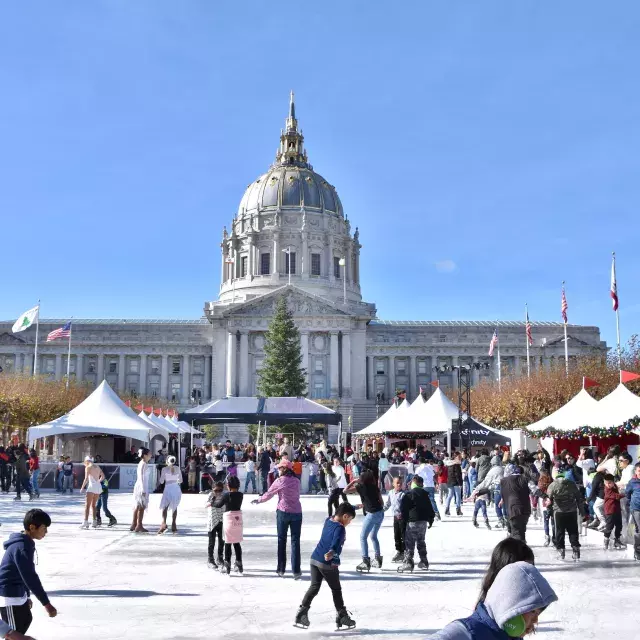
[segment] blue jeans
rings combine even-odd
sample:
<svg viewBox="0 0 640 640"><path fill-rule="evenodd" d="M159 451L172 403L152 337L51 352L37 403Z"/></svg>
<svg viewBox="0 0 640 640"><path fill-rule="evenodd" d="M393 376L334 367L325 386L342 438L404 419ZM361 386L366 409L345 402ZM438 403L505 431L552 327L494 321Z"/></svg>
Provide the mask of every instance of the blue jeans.
<svg viewBox="0 0 640 640"><path fill-rule="evenodd" d="M439 513L437 505L435 498L435 487L424 487L425 492L428 494L434 511L434 513L439 515Z"/></svg>
<svg viewBox="0 0 640 640"><path fill-rule="evenodd" d="M278 510L276 511L277 519L278 554L277 571L284 573L286 569L287 558L286 549L288 529L291 529L291 564L294 575L301 573L301 563L300 542L302 519L302 513L289 513Z"/></svg>
<svg viewBox="0 0 640 640"><path fill-rule="evenodd" d="M369 557L368 538L370 535L373 544L375 556L380 556L380 546L377 535L384 518L384 512L383 510L373 513L368 513L365 517L360 536L361 549L362 557Z"/></svg>
<svg viewBox="0 0 640 640"><path fill-rule="evenodd" d="M249 484L250 483L252 484L253 492L254 493L258 492L257 491L256 484L256 476L255 471L251 472L247 472L246 476L245 483L244 493L247 493Z"/></svg>
<svg viewBox="0 0 640 640"><path fill-rule="evenodd" d="M318 483L317 476L313 475L310 475L309 478L308 482L309 486L309 492L316 491L316 493L319 489Z"/></svg>
<svg viewBox="0 0 640 640"><path fill-rule="evenodd" d="M56 483L56 488L58 492L62 492L63 490L64 474L61 470L58 473L58 475Z"/></svg>
<svg viewBox="0 0 640 640"><path fill-rule="evenodd" d="M494 499L496 515L499 519L503 519L503 513L502 509L499 505L500 502L502 498L500 489L496 489L495 491L494 489Z"/></svg>
<svg viewBox="0 0 640 640"><path fill-rule="evenodd" d="M100 518L100 512L101 508L104 509L105 516L110 519L114 518L108 508L108 493L103 492L99 497L96 506L96 514L97 518Z"/></svg>
<svg viewBox="0 0 640 640"><path fill-rule="evenodd" d="M469 496L470 494L470 483L468 477L465 477L463 480L464 492L464 496L465 498Z"/></svg>
<svg viewBox="0 0 640 640"><path fill-rule="evenodd" d="M483 516L486 521L487 515L486 502L484 499L480 498L475 501L473 519L475 520L479 511L483 511Z"/></svg>
<svg viewBox="0 0 640 640"><path fill-rule="evenodd" d="M31 481L34 493L38 496L40 495L38 481L40 473L40 469L37 469L32 472Z"/></svg>
<svg viewBox="0 0 640 640"><path fill-rule="evenodd" d="M448 488L448 493L446 507L446 511L448 512L450 508L450 503L455 496L455 501L457 510L461 510L461 494L462 486L453 486Z"/></svg>

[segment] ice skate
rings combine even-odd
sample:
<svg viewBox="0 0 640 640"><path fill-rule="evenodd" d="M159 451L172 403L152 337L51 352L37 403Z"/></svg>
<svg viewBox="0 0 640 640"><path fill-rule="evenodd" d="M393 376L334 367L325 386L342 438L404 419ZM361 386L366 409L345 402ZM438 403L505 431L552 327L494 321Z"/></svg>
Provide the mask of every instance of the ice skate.
<svg viewBox="0 0 640 640"><path fill-rule="evenodd" d="M603 547L605 551L609 550L610 544L610 539L608 538L604 538L604 543Z"/></svg>
<svg viewBox="0 0 640 640"><path fill-rule="evenodd" d="M418 569L425 570L429 570L429 563L427 558L426 557L422 559L421 560L418 565Z"/></svg>
<svg viewBox="0 0 640 640"><path fill-rule="evenodd" d="M308 616L309 607L300 606L296 615L295 620L293 626L299 628L306 629L310 626L310 622Z"/></svg>
<svg viewBox="0 0 640 640"><path fill-rule="evenodd" d="M472 522L474 526L474 527L479 528L479 525L476 518L474 517L472 521Z"/></svg>
<svg viewBox="0 0 640 640"><path fill-rule="evenodd" d="M371 563L370 558L366 557L362 557L362 562L358 565L356 567L356 571L361 572L365 572L363 571L369 572L371 567Z"/></svg>
<svg viewBox="0 0 640 640"><path fill-rule="evenodd" d="M207 564L208 568L214 569L218 569L218 565L213 558L209 558Z"/></svg>
<svg viewBox="0 0 640 640"><path fill-rule="evenodd" d="M463 516L463 513L461 509L459 507L456 511L456 514L459 516Z"/></svg>
<svg viewBox="0 0 640 640"><path fill-rule="evenodd" d="M234 570L235 572L240 574L241 576L243 573L243 566L242 562L238 561L237 560L234 564Z"/></svg>
<svg viewBox="0 0 640 640"><path fill-rule="evenodd" d="M300 573L294 573L293 576L294 580L296 581L301 579L302 578L302 574Z"/></svg>
<svg viewBox="0 0 640 640"><path fill-rule="evenodd" d="M227 575L230 575L231 571L231 566L230 562L226 561L225 561L222 568L221 567L221 572L222 572Z"/></svg>
<svg viewBox="0 0 640 640"><path fill-rule="evenodd" d="M336 617L336 623L337 627L336 631L340 631L344 626L347 630L355 628L356 622L350 617L349 613L346 608L342 608L338 613Z"/></svg>
<svg viewBox="0 0 640 640"><path fill-rule="evenodd" d="M485 522L485 526L486 526L488 530L492 530L492 528L489 522L488 518L486 518L484 522Z"/></svg>
<svg viewBox="0 0 640 640"><path fill-rule="evenodd" d="M441 521L441 517L439 512L436 512L435 516L438 521Z"/></svg>
<svg viewBox="0 0 640 640"><path fill-rule="evenodd" d="M494 528L497 529L504 529L506 528L506 524L503 518L500 518Z"/></svg>
<svg viewBox="0 0 640 640"><path fill-rule="evenodd" d="M550 544L551 540L549 535L545 535L545 540L543 545L544 547L548 547Z"/></svg>
<svg viewBox="0 0 640 640"><path fill-rule="evenodd" d="M580 550L578 547L574 547L576 548L573 548L572 559L577 562L578 561L580 560Z"/></svg>
<svg viewBox="0 0 640 640"><path fill-rule="evenodd" d="M616 539L613 546L614 550L623 550L627 547L626 546L620 539Z"/></svg>
<svg viewBox="0 0 640 640"><path fill-rule="evenodd" d="M557 552L557 556L559 560L565 560L565 549L558 549Z"/></svg>
<svg viewBox="0 0 640 640"><path fill-rule="evenodd" d="M101 527L102 525L102 521L100 517L98 517L94 519L94 523L95 522L97 527Z"/></svg>
<svg viewBox="0 0 640 640"><path fill-rule="evenodd" d="M412 559L406 558L403 563L403 564L398 567L397 571L400 573L412 573L414 569L414 563Z"/></svg>
<svg viewBox="0 0 640 640"><path fill-rule="evenodd" d="M450 514L449 510L445 510L445 514L443 515L447 516L450 516Z"/></svg>
<svg viewBox="0 0 640 640"><path fill-rule="evenodd" d="M277 573L277 574L279 577L283 577L285 576L285 572L283 571L278 570Z"/></svg>
<svg viewBox="0 0 640 640"><path fill-rule="evenodd" d="M398 551L393 557L391 561L391 562L396 563L402 562L403 558L403 553Z"/></svg>
<svg viewBox="0 0 640 640"><path fill-rule="evenodd" d="M111 527L117 525L117 521L115 517L111 516L109 520L109 524L106 526Z"/></svg>
<svg viewBox="0 0 640 640"><path fill-rule="evenodd" d="M381 569L383 564L383 557L381 556L375 556L374 562L373 565L376 569L377 568Z"/></svg>
<svg viewBox="0 0 640 640"><path fill-rule="evenodd" d="M100 525L97 519L93 519L91 526L92 529L95 529L99 527Z"/></svg>
<svg viewBox="0 0 640 640"><path fill-rule="evenodd" d="M164 533L166 530L167 532L168 527L166 524L162 524L160 528L157 533L159 535L165 534Z"/></svg>
<svg viewBox="0 0 640 640"><path fill-rule="evenodd" d="M587 526L588 530L589 529L597 530L600 525L600 522L598 518L594 518Z"/></svg>
<svg viewBox="0 0 640 640"><path fill-rule="evenodd" d="M80 529L84 530L88 530L89 529L89 525L88 521L84 521L81 526Z"/></svg>
<svg viewBox="0 0 640 640"><path fill-rule="evenodd" d="M636 561L640 561L640 549L636 548L634 551L634 560Z"/></svg>

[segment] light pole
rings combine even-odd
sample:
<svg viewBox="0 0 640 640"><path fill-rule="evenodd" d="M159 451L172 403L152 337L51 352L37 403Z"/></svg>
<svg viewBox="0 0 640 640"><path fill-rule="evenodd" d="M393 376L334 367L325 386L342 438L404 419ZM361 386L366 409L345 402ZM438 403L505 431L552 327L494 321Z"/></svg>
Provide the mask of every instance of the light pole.
<svg viewBox="0 0 640 640"><path fill-rule="evenodd" d="M290 250L291 246L290 245L286 247L288 248L282 250L283 253L287 254L287 261L288 281L289 286L291 283L291 263L290 254L291 254Z"/></svg>
<svg viewBox="0 0 640 640"><path fill-rule="evenodd" d="M343 256L339 260L339 265L343 267L343 302L345 306L346 304L346 260Z"/></svg>

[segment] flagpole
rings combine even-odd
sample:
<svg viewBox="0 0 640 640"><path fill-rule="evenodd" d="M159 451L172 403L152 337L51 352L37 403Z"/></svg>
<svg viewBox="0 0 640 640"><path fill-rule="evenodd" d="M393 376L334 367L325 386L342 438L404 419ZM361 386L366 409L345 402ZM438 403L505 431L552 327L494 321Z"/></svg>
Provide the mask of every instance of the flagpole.
<svg viewBox="0 0 640 640"><path fill-rule="evenodd" d="M528 306L525 302L525 312L526 320L525 333L526 349L527 371L527 375L530 379L530 352L529 337L527 333L527 326L529 323L528 310Z"/></svg>
<svg viewBox="0 0 640 640"><path fill-rule="evenodd" d="M563 319L564 320L563 324L564 328L564 337L565 359L565 370L566 376L568 379L569 373L568 348L567 325L567 321ZM563 280L563 295L565 290L565 283Z"/></svg>
<svg viewBox="0 0 640 640"><path fill-rule="evenodd" d="M69 390L70 368L71 346L72 325L70 324L68 347L67 369L66 376L66 389ZM78 374L76 371L76 378Z"/></svg>
<svg viewBox="0 0 640 640"><path fill-rule="evenodd" d="M35 344L34 357L33 374L34 378L37 374L38 350L39 325L40 305L40 300L38 300L38 312L36 318L36 329Z"/></svg>
<svg viewBox="0 0 640 640"><path fill-rule="evenodd" d="M620 370L622 370L621 357L621 345L620 334L619 311L619 302L616 306L616 319L617 341L617 345L618 365ZM617 295L617 279L615 276L615 252L613 252L613 264L614 280L616 287L616 297Z"/></svg>
<svg viewBox="0 0 640 640"><path fill-rule="evenodd" d="M499 390L501 393L501 367L500 346L500 339L498 335L497 346L498 370L498 376ZM497 320L496 322L496 327L497 327ZM497 328L496 328L496 332L497 332Z"/></svg>

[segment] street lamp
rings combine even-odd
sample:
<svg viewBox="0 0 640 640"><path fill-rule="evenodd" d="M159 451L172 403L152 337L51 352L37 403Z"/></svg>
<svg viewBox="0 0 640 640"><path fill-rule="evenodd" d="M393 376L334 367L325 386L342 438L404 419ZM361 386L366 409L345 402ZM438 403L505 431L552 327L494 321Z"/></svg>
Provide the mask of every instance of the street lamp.
<svg viewBox="0 0 640 640"><path fill-rule="evenodd" d="M291 247L290 245L286 247L288 248L282 250L282 252L287 254L287 261L288 281L289 286L291 283L291 261L290 256L291 252L290 251Z"/></svg>
<svg viewBox="0 0 640 640"><path fill-rule="evenodd" d="M346 260L343 256L339 260L339 265L343 267L343 302L345 306L347 304L346 299Z"/></svg>

